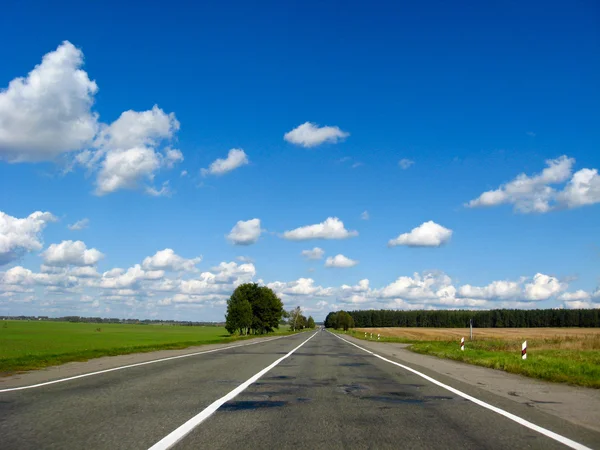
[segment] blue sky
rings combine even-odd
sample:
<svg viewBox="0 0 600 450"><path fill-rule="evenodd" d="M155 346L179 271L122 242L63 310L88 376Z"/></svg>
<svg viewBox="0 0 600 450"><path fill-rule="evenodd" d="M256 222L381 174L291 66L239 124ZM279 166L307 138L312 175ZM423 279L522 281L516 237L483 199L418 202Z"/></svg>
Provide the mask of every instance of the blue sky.
<svg viewBox="0 0 600 450"><path fill-rule="evenodd" d="M394 2L204 3L64 2L59 7L42 2L8 0L0 20L0 166L0 314L64 314L221 320L227 296L237 284L253 280L273 287L289 307L299 305L319 319L333 309L390 308L600 307L600 175L600 10L595 2L504 2L500 4L427 2L405 6ZM318 247L320 259L309 259L300 252ZM67 227L85 218L88 226L78 231ZM284 232L325 222L332 226L304 228L286 236Z"/></svg>

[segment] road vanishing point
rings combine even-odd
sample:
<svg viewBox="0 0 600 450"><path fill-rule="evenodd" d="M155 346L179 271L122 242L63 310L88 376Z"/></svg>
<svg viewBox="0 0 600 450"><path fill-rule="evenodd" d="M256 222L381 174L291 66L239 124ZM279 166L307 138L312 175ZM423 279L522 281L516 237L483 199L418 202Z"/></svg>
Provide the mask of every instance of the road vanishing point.
<svg viewBox="0 0 600 450"><path fill-rule="evenodd" d="M515 403L474 386L370 350L367 344L322 330L256 341L251 344L232 345L181 357L167 358L31 385L0 389L0 449L283 449L287 448L310 449L529 449L600 448L600 434L522 404Z"/></svg>

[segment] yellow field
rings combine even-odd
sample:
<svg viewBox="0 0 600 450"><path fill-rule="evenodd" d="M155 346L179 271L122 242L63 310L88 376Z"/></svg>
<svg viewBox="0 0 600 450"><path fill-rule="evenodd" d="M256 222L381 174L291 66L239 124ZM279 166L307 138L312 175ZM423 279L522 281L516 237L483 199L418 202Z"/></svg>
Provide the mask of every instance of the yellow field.
<svg viewBox="0 0 600 450"><path fill-rule="evenodd" d="M600 328L473 328L473 340L500 340L512 343L527 340L536 342L538 348L582 349L600 349ZM458 340L462 337L469 341L469 328L425 328L409 327L407 328L354 328L355 333L379 334L383 337L388 337L419 341L445 341Z"/></svg>
<svg viewBox="0 0 600 450"><path fill-rule="evenodd" d="M482 338L487 339L547 339L571 337L579 337L600 336L600 328L473 328L473 335L474 339ZM418 340L450 340L463 337L469 338L469 328L426 328L408 327L406 328L355 328L356 331L377 334L381 334L381 336L396 337Z"/></svg>

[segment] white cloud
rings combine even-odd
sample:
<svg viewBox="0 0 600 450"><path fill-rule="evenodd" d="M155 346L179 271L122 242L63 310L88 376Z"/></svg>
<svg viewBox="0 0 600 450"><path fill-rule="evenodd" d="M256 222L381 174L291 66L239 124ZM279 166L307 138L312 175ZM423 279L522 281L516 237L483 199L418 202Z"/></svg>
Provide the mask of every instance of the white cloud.
<svg viewBox="0 0 600 450"><path fill-rule="evenodd" d="M522 282L504 281L495 281L484 287L475 287L467 284L460 287L457 294L461 297L484 299L515 299L522 295Z"/></svg>
<svg viewBox="0 0 600 450"><path fill-rule="evenodd" d="M546 300L556 296L567 288L567 284L560 282L557 278L543 274L537 272L531 280L523 276L517 281L495 281L484 287L475 287L467 284L460 287L457 293L459 297L467 298L484 299L495 301L516 302L534 302ZM558 299L571 299L569 298L563 298L564 294Z"/></svg>
<svg viewBox="0 0 600 450"><path fill-rule="evenodd" d="M238 221L231 231L226 237L233 245L250 245L256 243L262 233L260 219L255 218L247 221Z"/></svg>
<svg viewBox="0 0 600 450"><path fill-rule="evenodd" d="M302 250L301 255L310 260L317 260L322 259L325 253L326 252L322 249L318 247L315 247L311 250Z"/></svg>
<svg viewBox="0 0 600 450"><path fill-rule="evenodd" d="M88 266L82 266L80 267L75 267L69 270L67 274L80 278L100 278L100 275L94 267Z"/></svg>
<svg viewBox="0 0 600 450"><path fill-rule="evenodd" d="M361 215L361 219L364 220L368 220L370 219L370 215L369 215L368 211L364 211Z"/></svg>
<svg viewBox="0 0 600 450"><path fill-rule="evenodd" d="M145 270L164 270L176 272L185 271L191 272L197 270L196 266L202 259L202 257L198 257L190 259L186 259L178 255L170 248L166 248L166 249L159 251L155 254L144 259L142 266Z"/></svg>
<svg viewBox="0 0 600 450"><path fill-rule="evenodd" d="M13 261L17 260L23 253L42 249L42 244L40 234L49 222L53 222L57 220L51 213L37 211L22 219L17 218L0 211L0 265L6 264Z"/></svg>
<svg viewBox="0 0 600 450"><path fill-rule="evenodd" d="M277 295L283 297L284 301L287 297L304 296L313 296L318 297L331 295L333 291L331 288L324 288L320 286L316 286L314 280L310 278L299 278L298 280L287 282L281 282L277 281L272 283L268 283L267 287L274 290Z"/></svg>
<svg viewBox="0 0 600 450"><path fill-rule="evenodd" d="M98 87L81 68L83 64L83 53L66 40L56 50L45 55L41 63L25 78L17 78L10 83L8 89L0 92L0 158L12 163L56 160L59 155L78 151L65 170L69 171L76 165L86 166L90 171L97 171L96 192L100 196L121 189L138 189L146 181L152 181L157 170L162 167L171 168L184 157L179 150L166 147L163 152L157 151L162 141L171 139L180 126L173 113L167 115L157 106L144 112L126 111L110 125L99 123L97 114L91 110ZM160 191L146 186L146 191L152 194Z"/></svg>
<svg viewBox="0 0 600 450"><path fill-rule="evenodd" d="M179 129L180 125L173 113L167 114L155 104L152 109L140 112L129 110L122 113L118 119L108 126L103 127L96 141L96 147L114 150L125 150L133 148L156 148L162 140L172 138L175 132ZM165 159L171 162L181 160L181 152L167 148L165 154Z"/></svg>
<svg viewBox="0 0 600 450"><path fill-rule="evenodd" d="M353 260L341 254L335 255L337 256L327 258L325 264L326 267L339 268L348 268L356 266L359 262L357 260Z"/></svg>
<svg viewBox="0 0 600 450"><path fill-rule="evenodd" d="M89 225L89 219L85 218L67 226L69 230L75 231L84 229L88 227Z"/></svg>
<svg viewBox="0 0 600 450"><path fill-rule="evenodd" d="M559 203L564 205L569 208L573 208L591 204L600 203L600 176L597 169L583 169L574 173L573 176L562 192L558 194L557 199Z"/></svg>
<svg viewBox="0 0 600 450"><path fill-rule="evenodd" d="M404 170L408 169L409 168L413 165L414 165L414 161L406 158L402 158L404 159L399 160L398 165Z"/></svg>
<svg viewBox="0 0 600 450"><path fill-rule="evenodd" d="M105 256L95 248L87 249L86 244L82 241L74 241L68 240L63 241L59 244L51 244L41 255L44 260L44 264L51 266L65 267L69 265L82 266L94 265Z"/></svg>
<svg viewBox="0 0 600 450"><path fill-rule="evenodd" d="M566 292L562 294L558 297L558 300L571 302L576 301L586 301L592 299L592 294L583 290L578 290L574 292Z"/></svg>
<svg viewBox="0 0 600 450"><path fill-rule="evenodd" d="M356 236L358 236L358 231L349 231L345 229L343 222L336 217L329 217L324 222L317 224L302 227L289 231L285 231L283 234L283 238L290 240L328 239L344 239Z"/></svg>
<svg viewBox="0 0 600 450"><path fill-rule="evenodd" d="M98 287L110 289L137 289L142 281L155 280L159 280L163 278L165 274L163 270L155 270L145 271L138 263L126 271L120 268L116 268L104 273L98 285Z"/></svg>
<svg viewBox="0 0 600 450"><path fill-rule="evenodd" d="M66 40L55 50L44 55L42 62L31 71L26 78L17 78L11 81L6 90L0 90L0 158L10 162L31 162L52 160L63 153L79 150L91 143L98 129L97 116L91 110L98 87L81 68L83 64L83 53Z"/></svg>
<svg viewBox="0 0 600 450"><path fill-rule="evenodd" d="M393 239L388 242L388 246L392 247L394 246L403 245L417 247L437 247L449 241L452 235L453 231L442 226L432 221L428 221L413 229L408 233L404 233Z"/></svg>
<svg viewBox="0 0 600 450"><path fill-rule="evenodd" d="M186 170L182 170L180 174L181 177L184 177L188 175L188 171Z"/></svg>
<svg viewBox="0 0 600 450"><path fill-rule="evenodd" d="M284 135L284 140L293 144L300 145L307 148L317 146L327 142L332 143L336 143L340 140L344 139L350 135L349 133L342 131L338 126L326 126L320 127L312 122L305 122L305 123L290 131Z"/></svg>
<svg viewBox="0 0 600 450"><path fill-rule="evenodd" d="M564 306L569 309L600 309L600 302L594 302L586 301L574 300L572 301L566 301L564 302Z"/></svg>
<svg viewBox="0 0 600 450"><path fill-rule="evenodd" d="M217 159L210 165L208 169L202 169L201 171L202 175L223 175L249 163L248 157L247 156L243 149L234 149L229 150L227 158L223 159Z"/></svg>
<svg viewBox="0 0 600 450"><path fill-rule="evenodd" d="M161 189L157 189L152 186L148 186L145 188L145 192L150 195L156 197L165 196L169 196L172 194L171 190L169 186L169 181L165 181L162 186Z"/></svg>
<svg viewBox="0 0 600 450"><path fill-rule="evenodd" d="M556 159L546 161L547 167L539 174L530 177L523 173L519 175L512 181L500 186L498 189L482 193L479 197L469 202L466 207L479 207L494 206L502 204L513 204L515 211L523 213L544 213L561 208L571 208L600 203L600 178L597 169L582 169L571 175L575 160L564 155ZM562 191L556 189L550 186L566 182L571 176L571 178Z"/></svg>
<svg viewBox="0 0 600 450"><path fill-rule="evenodd" d="M100 167L96 183L96 195L103 195L121 189L137 189L144 186L146 192L153 196L165 195L169 193L166 183L160 191L145 182L152 182L157 171L162 168L171 168L177 163L184 159L181 151L167 147L161 152L156 149L163 140L171 140L180 125L173 113L167 114L156 105L151 110L141 112L131 111L126 111L113 123L103 129L96 143L100 149L91 159L91 167L98 163ZM101 162L95 161L102 157Z"/></svg>
<svg viewBox="0 0 600 450"><path fill-rule="evenodd" d="M568 287L565 283L561 283L557 278L539 273L537 273L534 277L531 283L525 284L525 297L527 300L534 301L546 300L564 290Z"/></svg>

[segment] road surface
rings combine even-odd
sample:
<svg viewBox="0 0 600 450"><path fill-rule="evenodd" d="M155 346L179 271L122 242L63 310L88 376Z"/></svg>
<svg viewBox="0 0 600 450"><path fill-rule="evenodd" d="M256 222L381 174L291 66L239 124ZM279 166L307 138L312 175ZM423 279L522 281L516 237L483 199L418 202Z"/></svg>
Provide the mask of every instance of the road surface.
<svg viewBox="0 0 600 450"><path fill-rule="evenodd" d="M0 449L135 449L166 448L174 442L175 449L226 448L384 449L389 448L434 449L559 449L568 447L548 435L554 433L574 444L600 449L600 434L482 391L471 385L451 384L464 395L452 392L417 374L364 351L326 331L317 331L191 357L164 361L18 391L0 392ZM517 416L513 420L467 399L464 394ZM542 427L542 433L524 426L519 420ZM434 380L444 382L443 375L429 374Z"/></svg>

